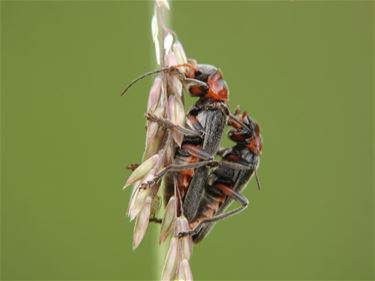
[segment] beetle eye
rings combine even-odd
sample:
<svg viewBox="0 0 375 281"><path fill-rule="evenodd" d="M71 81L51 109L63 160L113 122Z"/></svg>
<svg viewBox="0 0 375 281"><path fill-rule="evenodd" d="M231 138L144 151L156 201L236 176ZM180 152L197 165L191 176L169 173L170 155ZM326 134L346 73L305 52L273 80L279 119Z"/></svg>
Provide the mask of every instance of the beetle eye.
<svg viewBox="0 0 375 281"><path fill-rule="evenodd" d="M199 76L203 73L201 71L197 70L196 69L195 76Z"/></svg>

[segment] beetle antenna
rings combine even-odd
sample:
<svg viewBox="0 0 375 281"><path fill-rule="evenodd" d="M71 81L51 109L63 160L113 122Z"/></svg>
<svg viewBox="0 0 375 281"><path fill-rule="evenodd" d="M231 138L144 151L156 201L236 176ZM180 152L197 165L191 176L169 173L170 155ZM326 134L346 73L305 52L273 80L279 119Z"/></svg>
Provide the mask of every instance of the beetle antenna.
<svg viewBox="0 0 375 281"><path fill-rule="evenodd" d="M180 210L180 214L183 215L184 215L183 204L181 194L179 189L177 187L178 201L179 199Z"/></svg>
<svg viewBox="0 0 375 281"><path fill-rule="evenodd" d="M261 189L261 185L258 177L257 174L256 167L255 170L255 177L258 188L259 191Z"/></svg>
<svg viewBox="0 0 375 281"><path fill-rule="evenodd" d="M250 133L252 133L252 132L248 126L240 120L237 117L237 116L230 112L229 113L229 118L230 118L242 126L240 127L243 127L243 129Z"/></svg>
<svg viewBox="0 0 375 281"><path fill-rule="evenodd" d="M156 74L162 72L168 71L171 68L169 67L165 67L163 68L162 68L148 72L147 72L140 76L135 79L129 83L127 87L122 91L121 96L123 96L128 90L130 88L137 82L145 78L154 74Z"/></svg>
<svg viewBox="0 0 375 281"><path fill-rule="evenodd" d="M179 205L180 209L180 216L183 215L184 215L183 209L182 200L181 196L180 191L177 186L177 178L178 177L174 176L174 191L176 198L176 204ZM177 208L176 207L176 212L177 212ZM176 218L177 216L177 214L176 213Z"/></svg>
<svg viewBox="0 0 375 281"><path fill-rule="evenodd" d="M170 70L174 70L180 67L186 67L190 68L194 70L196 69L193 65L186 63L188 64L182 64L164 67L148 72L147 72L136 78L128 84L128 86L122 91L121 96L123 96L128 90L130 88L137 82L147 77L158 73L172 71Z"/></svg>

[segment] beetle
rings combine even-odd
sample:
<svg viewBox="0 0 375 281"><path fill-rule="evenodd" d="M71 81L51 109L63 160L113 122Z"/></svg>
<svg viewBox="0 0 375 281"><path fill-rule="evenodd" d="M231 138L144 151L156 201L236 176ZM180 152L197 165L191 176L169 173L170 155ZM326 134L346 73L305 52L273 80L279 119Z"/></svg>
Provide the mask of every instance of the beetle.
<svg viewBox="0 0 375 281"><path fill-rule="evenodd" d="M188 72L183 80L184 83L191 96L199 98L192 108L188 112L186 118L186 127L182 128L173 124L169 120L147 113L146 116L149 121L157 122L161 125L171 129L176 129L184 133L184 137L181 147L176 149L173 163L160 172L153 181L157 181L165 175L165 181L164 200L166 204L175 192L174 181L173 177L176 176L179 195L182 201L188 200L189 201L197 202L195 197L203 191L204 178L208 175L209 166L214 162L212 160L217 151L227 119L230 114L226 104L229 90L227 85L220 70L213 66L209 65L198 64L192 68L193 72ZM184 213L187 218L192 217L197 207L192 202L189 209L184 209ZM189 192L188 188L193 182L194 189L193 193ZM189 134L190 130L194 133Z"/></svg>
<svg viewBox="0 0 375 281"><path fill-rule="evenodd" d="M212 160L218 149L223 131L229 117L239 124L243 122L229 112L226 103L229 93L228 87L220 70L213 65L191 63L167 67L147 73L132 81L124 91L125 92L137 81L155 73L164 72L174 73L178 76L192 97L199 97L197 101L189 111L186 117L186 126L184 127L174 124L169 120L165 118L156 116L151 113L146 113L146 118L150 121L157 122L161 125L171 130L178 130L184 134L182 145L176 149L173 163L168 165L155 176L154 179L143 184L143 188L153 185L165 176L164 202L167 204L171 196L176 193L175 182L174 177L176 177L176 182L179 198L178 202L183 202L183 206L179 206L183 209L184 214L188 220L192 220L198 210L200 197L202 196L210 168L218 163Z"/></svg>
<svg viewBox="0 0 375 281"><path fill-rule="evenodd" d="M249 180L255 175L259 189L260 185L256 172L259 165L261 150L262 152L262 142L259 125L249 117L247 113L240 114L239 107L234 114L242 121L242 124L233 119L229 119L228 123L234 128L228 132L229 138L236 143L233 147L222 150L218 152L222 157L218 167L214 168L206 179L205 185L202 196L200 198L195 216L189 220L191 231L183 233L179 233L178 236L191 235L195 244L203 239L213 227L215 222L232 216L242 211L248 206L249 202L247 198L240 193L246 186ZM224 212L225 210L233 200L238 202L241 206L228 212ZM186 202L183 203L185 208Z"/></svg>

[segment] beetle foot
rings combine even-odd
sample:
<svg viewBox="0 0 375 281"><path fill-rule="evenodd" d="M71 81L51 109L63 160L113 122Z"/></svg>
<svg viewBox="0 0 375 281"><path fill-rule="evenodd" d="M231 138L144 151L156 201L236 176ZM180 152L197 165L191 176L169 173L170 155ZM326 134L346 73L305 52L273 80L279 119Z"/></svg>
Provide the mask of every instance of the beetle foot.
<svg viewBox="0 0 375 281"><path fill-rule="evenodd" d="M182 238L188 236L193 235L193 232L191 231L187 231L189 232L180 232L175 235L175 237L180 238Z"/></svg>
<svg viewBox="0 0 375 281"><path fill-rule="evenodd" d="M149 188L156 184L156 181L152 180L150 181L148 181L141 184L140 188L145 189Z"/></svg>
<svg viewBox="0 0 375 281"><path fill-rule="evenodd" d="M128 165L127 164L126 169L133 171L140 165L136 163L132 163Z"/></svg>
<svg viewBox="0 0 375 281"><path fill-rule="evenodd" d="M152 222L160 224L162 223L162 219L158 218L154 216L149 218L149 222Z"/></svg>

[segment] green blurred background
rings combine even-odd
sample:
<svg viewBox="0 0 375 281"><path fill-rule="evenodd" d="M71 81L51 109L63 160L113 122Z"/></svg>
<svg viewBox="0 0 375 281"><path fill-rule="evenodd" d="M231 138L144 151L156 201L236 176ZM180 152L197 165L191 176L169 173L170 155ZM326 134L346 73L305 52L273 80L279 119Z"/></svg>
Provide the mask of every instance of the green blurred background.
<svg viewBox="0 0 375 281"><path fill-rule="evenodd" d="M263 129L264 149L259 173L263 190L257 191L255 183L251 182L245 192L252 205L242 214L218 224L205 241L195 247L191 263L196 280L243 280L374 279L374 225L373 154L374 3L361 1L274 2L174 1L172 23L189 56L221 68L231 89L230 108L239 104L259 121ZM122 184L129 174L124 167L141 159L145 134L143 118L151 79L139 83L125 99L118 96L125 84L138 75L155 67L150 32L151 2L102 1L1 1L2 150L1 237L1 276L3 280L103 280L152 279L157 266L155 260L155 240L150 232L135 253L131 249L132 225L125 216L130 190L121 192ZM222 145L231 145L226 139Z"/></svg>

